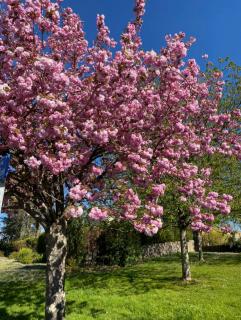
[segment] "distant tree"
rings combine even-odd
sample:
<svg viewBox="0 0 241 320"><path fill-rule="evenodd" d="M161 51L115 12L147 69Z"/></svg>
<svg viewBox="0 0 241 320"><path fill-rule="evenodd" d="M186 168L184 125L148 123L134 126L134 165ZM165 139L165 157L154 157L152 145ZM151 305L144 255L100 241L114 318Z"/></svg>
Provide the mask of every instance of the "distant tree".
<svg viewBox="0 0 241 320"><path fill-rule="evenodd" d="M219 216L219 219L216 219L216 226L219 226L222 230L231 232L231 228L222 228L227 224L237 224L237 226L241 226L241 187L240 189L241 181L241 161L236 157L230 157L220 154L206 156L202 159L199 159L201 166L211 167L212 173L213 189L220 193L227 193L233 195L231 213L227 216ZM213 72L223 72L225 81L223 92L223 96L219 104L218 109L219 113L225 112L228 113L234 110L241 109L241 67L236 64L228 58L223 59L219 59L219 64L218 66L210 62L207 64L206 77L212 77ZM202 237L201 232L197 231L193 233L196 244L196 247L199 252L199 259L203 261L202 244ZM237 134L241 134L240 127L237 131Z"/></svg>
<svg viewBox="0 0 241 320"><path fill-rule="evenodd" d="M36 224L34 223L34 219L28 214L24 211L20 209L16 212L12 214L8 214L3 217L2 222L2 227L0 232L1 236L1 239L4 241L11 242L9 241L17 240L32 236L35 236L37 232L36 228Z"/></svg>
<svg viewBox="0 0 241 320"><path fill-rule="evenodd" d="M241 181L241 161L235 157L232 157L224 160L219 158L219 165L217 168L217 173L214 171L219 177L219 181L217 178L217 184L220 184L220 189L230 190L230 193L234 195L234 199L232 203L232 208L231 212L230 219L240 225L241 225L241 187L240 189ZM223 59L219 59L219 69L223 72L225 80L224 92L223 97L220 104L220 112L230 112L233 110L241 110L241 66L234 63L229 57ZM240 125L237 129L237 133L240 137L241 133L241 129ZM225 166L224 170L219 170L220 166ZM213 69L215 66L210 65L209 69ZM219 183L223 180L223 184ZM239 120L239 125L241 122Z"/></svg>

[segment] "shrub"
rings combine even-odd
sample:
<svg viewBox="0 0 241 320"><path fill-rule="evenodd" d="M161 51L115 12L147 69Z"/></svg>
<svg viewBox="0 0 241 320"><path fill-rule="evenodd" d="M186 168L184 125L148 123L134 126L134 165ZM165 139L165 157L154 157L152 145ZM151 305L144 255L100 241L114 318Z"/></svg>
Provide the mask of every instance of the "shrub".
<svg viewBox="0 0 241 320"><path fill-rule="evenodd" d="M37 250L37 246L38 238L34 237L29 237L25 239L24 239L26 243L27 247L28 247L35 251Z"/></svg>
<svg viewBox="0 0 241 320"><path fill-rule="evenodd" d="M237 239L235 240L230 243L230 247L233 252L241 252L241 239Z"/></svg>
<svg viewBox="0 0 241 320"><path fill-rule="evenodd" d="M42 262L46 262L46 235L47 234L43 233L41 234L40 234L37 240L36 249L37 253L41 255L42 255Z"/></svg>
<svg viewBox="0 0 241 320"><path fill-rule="evenodd" d="M70 268L74 268L79 265L89 265L93 264L108 265L124 265L131 262L136 259L141 245L140 242L140 234L136 232L127 224L125 225L114 222L108 225L106 224L90 224L82 219L75 219L75 221L69 223L67 231L68 243L68 247L67 264Z"/></svg>
<svg viewBox="0 0 241 320"><path fill-rule="evenodd" d="M46 249L46 242L45 244L46 235L47 234L43 233L41 234L40 234L37 240L37 243L36 248L37 252L41 254L45 253Z"/></svg>
<svg viewBox="0 0 241 320"><path fill-rule="evenodd" d="M5 256L3 251L0 251L0 257L4 257Z"/></svg>
<svg viewBox="0 0 241 320"><path fill-rule="evenodd" d="M66 261L66 269L69 271L73 271L78 269L79 267L77 260L75 258L69 257L71 258L67 258Z"/></svg>
<svg viewBox="0 0 241 320"><path fill-rule="evenodd" d="M90 264L94 263L94 253L96 252L97 244L97 240L100 235L102 231L102 228L100 224L96 225L92 224L91 225L86 221L82 219L75 219L74 221L70 221L68 225L67 231L68 243L68 251L67 258L68 260L72 258L75 260L77 265L86 264Z"/></svg>
<svg viewBox="0 0 241 320"><path fill-rule="evenodd" d="M231 242L230 241L231 236L227 234L223 234L223 233L216 229L212 229L209 233L204 233L203 236L203 245L204 247L213 246L220 246L227 245Z"/></svg>
<svg viewBox="0 0 241 320"><path fill-rule="evenodd" d="M121 225L117 223L112 223L103 230L101 234L97 240L97 256L96 261L98 264L111 265L115 265L124 266L129 263L136 261L139 256L141 247L141 243L140 234L132 229L130 225L126 224Z"/></svg>
<svg viewBox="0 0 241 320"><path fill-rule="evenodd" d="M17 252L13 252L9 257L16 260L17 261L24 264L30 264L36 262L38 262L41 258L41 256L33 251L31 248L22 248Z"/></svg>
<svg viewBox="0 0 241 320"><path fill-rule="evenodd" d="M4 252L5 257L6 256L9 256L12 251L13 251L13 247L11 242L0 240L0 251Z"/></svg>
<svg viewBox="0 0 241 320"><path fill-rule="evenodd" d="M27 244L25 240L23 239L19 240L12 241L12 250L17 252L21 250L23 248L27 248Z"/></svg>
<svg viewBox="0 0 241 320"><path fill-rule="evenodd" d="M23 239L12 241L13 252L14 251L18 251L23 248L30 248L36 252L37 244L38 239L34 237L28 237Z"/></svg>

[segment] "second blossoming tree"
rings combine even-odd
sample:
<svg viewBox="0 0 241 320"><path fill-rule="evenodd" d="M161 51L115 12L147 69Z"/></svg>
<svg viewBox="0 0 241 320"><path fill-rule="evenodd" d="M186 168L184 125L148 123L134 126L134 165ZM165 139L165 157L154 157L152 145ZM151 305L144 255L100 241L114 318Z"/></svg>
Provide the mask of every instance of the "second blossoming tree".
<svg viewBox="0 0 241 320"><path fill-rule="evenodd" d="M70 8L60 9L60 1L41 0L4 0L1 5L0 28L0 144L11 153L15 173L10 176L6 185L7 193L17 207L25 210L45 227L47 235L47 272L46 319L63 319L65 306L64 277L66 250L66 228L68 220L83 215L83 203L88 203L89 217L95 220L102 220L112 218L129 221L139 231L153 236L161 227L164 209L159 203L159 197L165 197L165 185L161 180L167 176L173 177L178 191L182 193L182 201L191 196L192 227L200 229L206 228L213 216L208 212L216 209L228 215L230 196L207 193L205 187L209 174L209 170L192 165L192 159L209 153L220 152L230 155L240 155L240 143L236 134L240 112L234 110L229 114L217 114L217 108L222 90L221 73L216 73L208 80L202 75L194 59L183 61L194 39L184 42L184 33L166 37L167 46L158 52L142 50L139 34L146 1L137 0L135 7L135 20L128 25L120 40L120 50L114 49L117 43L111 38L103 15L97 16L97 37L93 46L88 46L80 18ZM108 197L111 191L111 207L91 205ZM140 200L138 194L147 190L146 196Z"/></svg>

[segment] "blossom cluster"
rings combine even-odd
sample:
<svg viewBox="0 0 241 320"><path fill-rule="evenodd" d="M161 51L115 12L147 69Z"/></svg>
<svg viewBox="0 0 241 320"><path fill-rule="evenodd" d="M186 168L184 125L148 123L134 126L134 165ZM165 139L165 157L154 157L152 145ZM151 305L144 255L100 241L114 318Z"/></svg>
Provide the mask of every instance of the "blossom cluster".
<svg viewBox="0 0 241 320"><path fill-rule="evenodd" d="M69 206L65 211L64 216L65 214L66 219L77 218L81 217L83 213L83 208L81 206L75 207L77 206Z"/></svg>
<svg viewBox="0 0 241 320"><path fill-rule="evenodd" d="M76 185L70 189L69 193L69 197L74 200L77 201L81 201L87 194L87 190L80 184L78 184Z"/></svg>
<svg viewBox="0 0 241 320"><path fill-rule="evenodd" d="M89 215L90 219L99 221L104 220L108 217L108 212L105 210L101 209L97 207L93 207L90 211Z"/></svg>

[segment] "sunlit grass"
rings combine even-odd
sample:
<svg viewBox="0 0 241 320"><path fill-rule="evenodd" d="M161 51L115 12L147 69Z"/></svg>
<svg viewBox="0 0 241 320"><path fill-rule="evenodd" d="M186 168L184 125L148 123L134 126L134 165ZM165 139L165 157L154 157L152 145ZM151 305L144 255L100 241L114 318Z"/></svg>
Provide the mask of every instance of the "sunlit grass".
<svg viewBox="0 0 241 320"><path fill-rule="evenodd" d="M178 257L164 257L157 260L120 269L108 269L100 271L77 272L68 274L66 283L67 299L67 320L87 320L91 319L114 320L140 320L171 319L176 320L180 319L191 320L241 319L241 255L206 255L207 263L199 264L195 256L192 256L192 271L194 280L189 284L183 283L180 279L180 262ZM20 269L11 271L10 264L7 272L0 268L0 320L20 319L22 320L43 319L44 285L44 270Z"/></svg>

